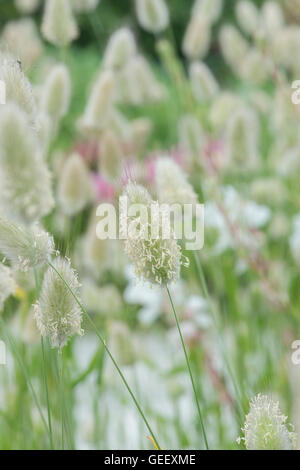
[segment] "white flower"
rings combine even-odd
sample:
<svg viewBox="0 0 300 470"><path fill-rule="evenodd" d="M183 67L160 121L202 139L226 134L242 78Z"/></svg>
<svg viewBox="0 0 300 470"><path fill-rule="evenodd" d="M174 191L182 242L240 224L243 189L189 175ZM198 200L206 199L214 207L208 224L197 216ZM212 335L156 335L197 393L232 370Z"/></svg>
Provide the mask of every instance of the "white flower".
<svg viewBox="0 0 300 470"><path fill-rule="evenodd" d="M65 283L66 283L78 299L80 285L78 279L77 274L72 268L68 260L61 258L57 258L53 261L53 265L62 277L64 282L53 268L49 267L45 274L39 300L34 306L36 323L42 336L48 336L53 347L61 348L66 345L68 338L75 334L83 335L83 330L81 329L82 315L81 310L77 302Z"/></svg>
<svg viewBox="0 0 300 470"><path fill-rule="evenodd" d="M278 402L274 402L270 397L259 394L250 402L250 411L246 418L245 425L243 429L245 437L243 439L248 450L292 450L295 448L296 440L296 434L289 430L289 426L286 422L288 418L282 414Z"/></svg>

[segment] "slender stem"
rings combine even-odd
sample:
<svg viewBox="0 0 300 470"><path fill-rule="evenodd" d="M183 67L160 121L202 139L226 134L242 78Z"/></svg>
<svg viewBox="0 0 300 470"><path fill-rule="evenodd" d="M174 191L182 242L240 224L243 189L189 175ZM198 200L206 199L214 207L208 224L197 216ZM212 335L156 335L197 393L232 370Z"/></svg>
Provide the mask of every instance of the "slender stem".
<svg viewBox="0 0 300 470"><path fill-rule="evenodd" d="M28 386L31 391L33 398L40 415L42 421L45 428L48 433L49 431L48 426L43 414L36 394L32 384L30 378L23 360L16 346L12 337L9 332L3 319L1 315L0 316L0 322L3 329L7 338L8 338L10 344L13 352L17 360L26 380Z"/></svg>
<svg viewBox="0 0 300 470"><path fill-rule="evenodd" d="M47 408L48 418L49 435L50 441L50 446L52 450L54 449L53 442L52 424L51 419L51 415L49 399L49 395L47 379L47 371L46 362L45 351L44 340L42 336L41 338L41 344L43 363L44 378L46 397Z"/></svg>
<svg viewBox="0 0 300 470"><path fill-rule="evenodd" d="M84 315L94 330L98 338L101 342L107 353L113 363L123 382L132 399L144 422L148 430L159 448L161 449L149 423L142 410L142 409L134 395L129 385L112 354L106 343L106 342L97 328L95 324L73 291L63 277L51 262L48 262L49 266L54 270L63 282L69 291L72 295L82 311Z"/></svg>
<svg viewBox="0 0 300 470"><path fill-rule="evenodd" d="M209 450L207 438L203 421L200 405L198 400L196 388L191 369L189 360L184 341L180 326L176 312L170 292L168 287L167 286L167 291L170 301L176 322L177 327L179 334L185 357L190 377L194 393L196 403L202 430L203 435L205 443L206 449Z"/></svg>
<svg viewBox="0 0 300 470"><path fill-rule="evenodd" d="M63 359L62 350L61 348L58 352L59 373L59 390L60 402L61 422L61 449L64 450L64 393L63 372Z"/></svg>
<svg viewBox="0 0 300 470"><path fill-rule="evenodd" d="M47 379L47 371L46 362L45 351L44 340L42 336L41 339L42 358L43 362L43 370L45 389L47 406L48 424L50 447L52 451L54 449L53 442L53 436L52 429L51 416L49 399L49 395ZM39 278L38 273L36 267L34 270L34 276L35 282L36 292L37 298L39 294Z"/></svg>
<svg viewBox="0 0 300 470"><path fill-rule="evenodd" d="M240 409L240 413L242 418L244 415L244 411L239 389L237 382L228 360L219 330L216 312L209 293L205 277L202 266L198 257L194 250L194 257L196 264L197 270L200 280L202 288L204 294L210 310L214 324L218 334L220 346L222 350L222 354L229 373L235 390L238 405Z"/></svg>

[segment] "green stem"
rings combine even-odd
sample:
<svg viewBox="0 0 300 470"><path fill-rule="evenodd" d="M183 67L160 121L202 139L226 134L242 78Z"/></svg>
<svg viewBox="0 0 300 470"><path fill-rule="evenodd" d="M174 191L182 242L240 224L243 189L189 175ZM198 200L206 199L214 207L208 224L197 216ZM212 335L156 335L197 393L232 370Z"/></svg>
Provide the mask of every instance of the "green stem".
<svg viewBox="0 0 300 470"><path fill-rule="evenodd" d="M42 336L41 339L41 344L42 354L43 364L44 378L46 397L47 408L48 418L48 424L49 430L50 446L52 451L54 449L53 442L52 424L51 419L51 415L49 399L49 395L47 379L47 375L46 360L45 353L44 340Z"/></svg>
<svg viewBox="0 0 300 470"><path fill-rule="evenodd" d="M149 423L143 412L141 407L135 397L128 383L118 365L106 343L106 342L100 333L95 324L73 291L63 277L51 262L48 262L49 266L54 270L70 292L82 311L85 317L88 321L91 326L94 330L98 338L102 344L120 376L135 405L141 416L149 432L156 443L159 449L161 449Z"/></svg>
<svg viewBox="0 0 300 470"><path fill-rule="evenodd" d="M205 443L206 449L209 450L207 438L203 421L200 405L198 400L196 388L191 369L189 360L184 341L180 326L176 312L170 292L168 287L167 286L167 291L170 301L176 322L177 327L179 334L185 357L193 389L196 403L200 421L202 431Z"/></svg>
<svg viewBox="0 0 300 470"><path fill-rule="evenodd" d="M45 388L46 398L47 408L48 422L48 426L50 445L51 450L55 449L54 448L53 443L53 436L52 429L51 416L49 399L49 395L47 379L47 371L46 362L45 351L44 340L42 336L41 339L42 358L43 364L43 371ZM34 275L36 290L36 294L38 298L39 292L39 278L38 273L36 267L34 270Z"/></svg>
<svg viewBox="0 0 300 470"><path fill-rule="evenodd" d="M209 307L215 327L217 331L220 345L222 351L222 355L224 360L230 376L235 390L237 402L238 404L240 413L242 418L244 415L244 411L241 398L239 388L236 379L229 363L221 337L221 333L220 333L217 319L217 315L212 301L209 293L205 277L202 266L198 257L195 251L193 251L194 257L203 292Z"/></svg>
<svg viewBox="0 0 300 470"><path fill-rule="evenodd" d="M41 407L38 401L38 399L28 374L26 367L22 358L16 346L12 337L9 332L4 320L3 319L1 315L0 316L0 323L9 342L12 349L12 351L14 355L17 360L26 380L28 386L32 394L35 403L40 415L42 421L45 428L48 434L49 430L45 419L42 412Z"/></svg>
<svg viewBox="0 0 300 470"><path fill-rule="evenodd" d="M60 402L61 422L61 449L64 450L64 393L63 372L63 360L62 349L58 350L59 373L59 390Z"/></svg>

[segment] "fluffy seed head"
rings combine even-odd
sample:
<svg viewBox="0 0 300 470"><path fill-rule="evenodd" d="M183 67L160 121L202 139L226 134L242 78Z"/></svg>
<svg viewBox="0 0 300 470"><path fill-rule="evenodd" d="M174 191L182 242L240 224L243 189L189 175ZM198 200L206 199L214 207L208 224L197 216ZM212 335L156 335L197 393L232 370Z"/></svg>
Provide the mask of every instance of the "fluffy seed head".
<svg viewBox="0 0 300 470"><path fill-rule="evenodd" d="M259 28L260 24L260 13L256 6L252 1L248 0L239 0L236 5L236 15L238 23L242 30L247 34L253 36Z"/></svg>
<svg viewBox="0 0 300 470"><path fill-rule="evenodd" d="M153 101L158 101L162 99L164 95L164 89L158 82L152 71L152 70L145 58L141 56L134 56L128 63L121 72L119 76L119 93L121 101L135 105L139 105Z"/></svg>
<svg viewBox="0 0 300 470"><path fill-rule="evenodd" d="M100 171L104 178L113 183L117 182L122 177L123 163L123 153L122 149L121 144L115 133L109 130L106 130L103 135L100 145Z"/></svg>
<svg viewBox="0 0 300 470"><path fill-rule="evenodd" d="M30 14L34 12L38 7L40 3L40 0L15 0L15 4L18 10L22 13L26 14Z"/></svg>
<svg viewBox="0 0 300 470"><path fill-rule="evenodd" d="M59 182L58 193L58 198L63 211L66 215L73 215L82 210L92 199L92 186L89 172L81 156L77 154L72 154L67 160L62 170Z"/></svg>
<svg viewBox="0 0 300 470"><path fill-rule="evenodd" d="M6 103L14 103L27 113L32 123L35 121L36 107L32 88L29 81L23 73L21 64L10 56L2 56L0 59L0 79L6 84Z"/></svg>
<svg viewBox="0 0 300 470"><path fill-rule="evenodd" d="M165 0L136 0L136 10L137 16L140 26L146 30L155 34L163 31L168 26L169 22L169 12Z"/></svg>
<svg viewBox="0 0 300 470"><path fill-rule="evenodd" d="M15 282L12 275L11 269L1 263L0 264L0 287L1 285L0 294L0 312L3 308L3 306L6 299L14 292L15 292L16 287Z"/></svg>
<svg viewBox="0 0 300 470"><path fill-rule="evenodd" d="M234 162L234 166L242 167L246 169L253 168L257 162L258 137L259 129L257 117L256 113L252 109L242 108L233 113L232 117L229 119L225 135L225 141L227 156L230 163Z"/></svg>
<svg viewBox="0 0 300 470"><path fill-rule="evenodd" d="M34 307L34 313L38 328L42 336L48 336L53 347L61 348L66 345L68 340L72 335L76 334L83 335L83 330L81 329L82 315L81 310L74 297L64 282L53 268L49 267L46 272L44 278L39 300ZM53 262L54 266L76 296L79 297L79 290L80 286L76 272L72 268L68 260L58 257Z"/></svg>
<svg viewBox="0 0 300 470"><path fill-rule="evenodd" d="M108 70L102 73L94 85L91 93L82 119L79 126L85 131L89 133L93 133L97 134L101 132L111 117L113 108L114 88L114 74Z"/></svg>
<svg viewBox="0 0 300 470"><path fill-rule="evenodd" d="M26 223L30 223L39 219L50 212L54 204L51 187L51 177L38 144L37 138L29 124L26 115L18 108L14 104L7 105L1 110L0 117L0 178L2 194L1 203L3 209L9 216L14 218L19 221Z"/></svg>
<svg viewBox="0 0 300 470"><path fill-rule="evenodd" d="M58 47L68 46L78 35L78 31L71 7L70 0L46 0L42 25L41 30L46 40Z"/></svg>
<svg viewBox="0 0 300 470"><path fill-rule="evenodd" d="M198 14L192 17L187 27L184 37L182 47L183 53L190 59L201 59L205 57L209 49L211 41L211 26L209 22L206 17Z"/></svg>
<svg viewBox="0 0 300 470"><path fill-rule="evenodd" d="M193 7L192 12L192 16L199 15L203 16L204 17L212 24L216 22L219 18L222 12L223 4L223 0L196 0Z"/></svg>
<svg viewBox="0 0 300 470"><path fill-rule="evenodd" d="M2 32L1 41L4 46L4 48L7 52L21 61L23 67L26 69L31 67L41 55L43 50L43 45L37 33L37 28L34 22L31 18L25 18L20 20L8 22L4 27Z"/></svg>
<svg viewBox="0 0 300 470"><path fill-rule="evenodd" d="M296 433L289 431L289 425L286 423L287 419L281 412L278 402L275 402L269 397L259 394L250 402L250 411L246 418L245 425L243 429L244 435L243 439L248 450L291 450L295 448L296 440Z"/></svg>
<svg viewBox="0 0 300 470"><path fill-rule="evenodd" d="M63 64L56 64L51 70L42 89L41 102L41 109L49 116L56 121L63 117L67 112L69 108L71 97L71 77L68 68Z"/></svg>
<svg viewBox="0 0 300 470"><path fill-rule="evenodd" d="M18 266L20 270L25 271L31 268L46 264L49 260L54 250L54 245L53 238L46 232L36 225L30 228L15 224L4 217L0 214L0 252L11 261L13 265Z"/></svg>
<svg viewBox="0 0 300 470"><path fill-rule="evenodd" d="M198 119L194 116L190 115L185 115L180 118L179 124L179 141L182 146L186 152L188 152L190 156L194 157L198 157L203 145L203 130L200 124Z"/></svg>
<svg viewBox="0 0 300 470"><path fill-rule="evenodd" d="M159 202L170 204L196 204L197 200L197 197L192 187L188 181L186 176L177 164L170 157L163 157L157 160L155 171L155 176Z"/></svg>
<svg viewBox="0 0 300 470"><path fill-rule="evenodd" d="M273 0L269 0L264 2L262 8L262 20L264 29L268 36L272 37L280 31L284 25L285 21L284 17L283 12L279 3Z"/></svg>
<svg viewBox="0 0 300 470"><path fill-rule="evenodd" d="M190 65L189 73L193 94L196 100L200 102L210 100L214 98L218 94L219 88L218 84L214 76L208 67L202 62L195 62Z"/></svg>
<svg viewBox="0 0 300 470"><path fill-rule="evenodd" d="M95 9L98 5L99 4L99 0L72 0L72 5L76 13L85 13L90 12Z"/></svg>
<svg viewBox="0 0 300 470"><path fill-rule="evenodd" d="M125 243L125 251L134 265L136 277L153 284L166 285L175 281L179 278L181 264L184 264L180 246L177 242L172 231L168 239L164 239L162 235L162 227L165 214L160 209L158 203L153 202L148 192L142 187L129 181L124 193L127 198L129 209L132 204L142 204L146 206L148 213L148 223L144 222L141 217L128 217L128 231ZM151 206L156 206L157 210L150 216ZM158 235L155 237L151 237L151 229L155 231ZM141 230L134 230L138 225ZM131 231L131 223L135 225Z"/></svg>
<svg viewBox="0 0 300 470"><path fill-rule="evenodd" d="M112 34L109 41L105 52L104 59L104 64L106 68L120 69L125 66L130 59L136 54L136 46L135 39L129 28L123 27Z"/></svg>
<svg viewBox="0 0 300 470"><path fill-rule="evenodd" d="M220 32L220 37L219 41L223 55L225 60L234 70L238 69L241 62L245 56L248 50L248 44L238 30L234 26L230 25L224 25Z"/></svg>

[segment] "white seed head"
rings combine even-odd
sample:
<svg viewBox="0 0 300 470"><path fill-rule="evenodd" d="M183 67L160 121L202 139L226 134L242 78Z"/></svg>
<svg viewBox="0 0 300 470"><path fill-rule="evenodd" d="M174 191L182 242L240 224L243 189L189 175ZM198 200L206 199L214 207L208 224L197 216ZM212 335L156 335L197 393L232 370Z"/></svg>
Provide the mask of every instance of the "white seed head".
<svg viewBox="0 0 300 470"><path fill-rule="evenodd" d="M83 116L80 122L80 126L84 132L99 134L110 120L113 109L114 87L115 82L113 73L107 69L100 76L93 87Z"/></svg>
<svg viewBox="0 0 300 470"><path fill-rule="evenodd" d="M169 12L165 0L136 0L136 11L138 20L141 27L147 31L154 33L159 33L166 29L169 23Z"/></svg>
<svg viewBox="0 0 300 470"><path fill-rule="evenodd" d="M262 10L262 20L264 29L268 36L272 37L277 34L283 28L285 21L283 12L279 3L272 0L268 0L263 3Z"/></svg>
<svg viewBox="0 0 300 470"><path fill-rule="evenodd" d="M225 140L227 159L230 164L239 168L239 169L243 168L248 169L254 168L257 163L258 140L259 134L259 127L256 113L251 108L242 108L236 111L229 120L225 134Z"/></svg>
<svg viewBox="0 0 300 470"><path fill-rule="evenodd" d="M115 133L107 129L104 133L100 142L100 171L104 178L113 183L117 182L121 179L122 175L123 167L123 151L120 142Z"/></svg>
<svg viewBox="0 0 300 470"><path fill-rule="evenodd" d="M191 115L183 115L180 120L178 129L179 135L179 141L182 146L186 152L188 152L190 156L194 157L198 157L201 150L203 146L204 139L204 135L202 127L199 121L195 116Z"/></svg>
<svg viewBox="0 0 300 470"><path fill-rule="evenodd" d="M129 28L123 27L112 34L109 40L104 56L104 66L107 68L119 69L125 66L128 62L136 53L136 46L135 39L133 34Z"/></svg>
<svg viewBox="0 0 300 470"><path fill-rule="evenodd" d="M192 12L192 16L199 15L203 16L204 17L212 24L218 21L222 12L223 6L223 0L195 0L194 7L193 5Z"/></svg>
<svg viewBox="0 0 300 470"><path fill-rule="evenodd" d="M69 45L78 35L78 30L72 11L70 0L46 0L41 30L46 40L58 47L63 47Z"/></svg>
<svg viewBox="0 0 300 470"><path fill-rule="evenodd" d="M54 205L51 186L51 176L38 143L37 137L27 120L27 116L18 108L14 105L8 104L0 111L0 172L1 196L1 204L2 208L8 216L24 223L30 223L39 219L50 212Z"/></svg>
<svg viewBox="0 0 300 470"><path fill-rule="evenodd" d="M90 12L95 9L98 5L100 0L72 0L72 5L74 9L75 12L80 13L85 13Z"/></svg>
<svg viewBox="0 0 300 470"><path fill-rule="evenodd" d="M26 271L31 268L46 264L49 261L54 250L54 244L52 236L51 236L37 225L30 228L13 223L1 215L0 216L0 252L11 261L14 266L18 266L21 271Z"/></svg>
<svg viewBox="0 0 300 470"><path fill-rule="evenodd" d="M67 160L62 170L59 182L58 191L58 196L59 202L64 213L68 215L74 215L83 209L92 199L92 186L89 172L81 156L77 154L72 154Z"/></svg>
<svg viewBox="0 0 300 470"><path fill-rule="evenodd" d="M36 11L40 3L40 0L14 0L14 2L17 8L21 13L26 14L30 14Z"/></svg>
<svg viewBox="0 0 300 470"><path fill-rule="evenodd" d="M34 22L31 18L25 18L20 20L8 22L4 27L1 37L1 42L3 45L3 49L13 56L20 60L24 69L30 68L38 59L41 55L43 51L43 45L37 33L37 28Z"/></svg>
<svg viewBox="0 0 300 470"><path fill-rule="evenodd" d="M192 17L187 27L184 37L182 47L183 53L190 59L201 59L205 57L208 52L210 46L211 40L211 25L206 17L198 14Z"/></svg>
<svg viewBox="0 0 300 470"><path fill-rule="evenodd" d="M243 103L238 95L228 92L221 92L216 98L213 103L210 112L210 121L213 127L217 129L218 131L223 130L232 114L243 105Z"/></svg>
<svg viewBox="0 0 300 470"><path fill-rule="evenodd" d="M150 283L164 286L179 279L181 265L185 263L182 256L181 249L175 238L173 231L171 230L169 238L165 239L162 235L162 231L164 215L158 204L151 200L149 193L142 187L131 182L130 181L125 189L124 196L127 196L129 209L131 204L141 204L145 205L148 211L148 222L145 224L141 217L128 217L129 227L127 237L125 243L125 251L132 262L134 266L136 276L141 279ZM130 225L131 221L140 226L140 230L131 230ZM158 210L150 217L151 206L156 205ZM154 237L151 236L151 229L157 232L158 236Z"/></svg>
<svg viewBox="0 0 300 470"><path fill-rule="evenodd" d="M164 90L160 83L157 80L149 64L143 56L134 56L122 70L119 75L119 95L120 101L135 105L139 105L154 101L160 101L164 96Z"/></svg>
<svg viewBox="0 0 300 470"><path fill-rule="evenodd" d="M68 68L63 64L56 64L51 70L42 89L40 106L42 111L47 114L55 121L60 119L67 114L70 105L71 95L71 77Z"/></svg>
<svg viewBox="0 0 300 470"><path fill-rule="evenodd" d="M189 73L192 90L194 96L196 100L200 102L212 100L218 93L219 89L219 86L214 76L209 68L202 62L195 62L190 65L189 69Z"/></svg>
<svg viewBox="0 0 300 470"><path fill-rule="evenodd" d="M74 297L66 285L65 282L79 299L80 285L78 279L77 274L72 268L68 260L58 257L53 261L53 265L62 277L64 282L53 268L49 267L46 272L44 277L39 300L34 307L34 313L38 328L42 336L48 336L50 340L52 347L61 348L66 345L69 338L75 334L82 335L83 331L81 327L82 317L82 313L80 308Z"/></svg>
<svg viewBox="0 0 300 470"><path fill-rule="evenodd" d="M158 159L155 170L155 177L158 194L159 203L178 204L182 205L187 204L197 204L197 197L190 183L188 182L187 177L178 165L170 157L163 157Z"/></svg>
<svg viewBox="0 0 300 470"><path fill-rule="evenodd" d="M258 30L260 26L260 13L257 7L252 1L248 0L239 0L236 5L236 10L235 10L238 23L243 32L249 35L253 37Z"/></svg>
<svg viewBox="0 0 300 470"><path fill-rule="evenodd" d="M259 84L263 83L267 80L270 75L271 69L270 64L266 57L258 50L255 48L251 48L246 54L244 58L240 64L239 73L240 77L251 82L255 84Z"/></svg>
<svg viewBox="0 0 300 470"><path fill-rule="evenodd" d="M3 308L4 303L8 297L15 292L16 288L16 284L12 275L12 273L11 269L1 263L0 264L0 287L1 285L0 294L0 312Z"/></svg>
<svg viewBox="0 0 300 470"><path fill-rule="evenodd" d="M248 45L246 41L240 33L234 26L227 24L221 28L219 41L223 56L225 60L234 70L238 69L241 62L245 56L248 50Z"/></svg>
<svg viewBox="0 0 300 470"><path fill-rule="evenodd" d="M296 434L289 430L289 426L286 422L288 418L282 414L279 405L279 403L264 395L259 394L250 402L250 412L246 417L246 421L243 430L245 436L243 439L248 450L294 450L296 443Z"/></svg>
<svg viewBox="0 0 300 470"><path fill-rule="evenodd" d="M6 88L6 103L14 103L19 106L22 110L26 112L32 123L34 123L36 114L36 107L32 88L29 81L23 73L21 64L16 60L11 57L3 55L5 56L0 57L0 80L4 81Z"/></svg>

